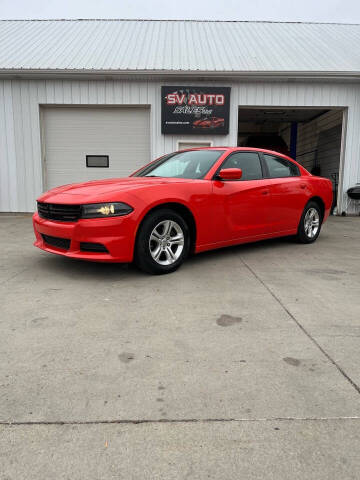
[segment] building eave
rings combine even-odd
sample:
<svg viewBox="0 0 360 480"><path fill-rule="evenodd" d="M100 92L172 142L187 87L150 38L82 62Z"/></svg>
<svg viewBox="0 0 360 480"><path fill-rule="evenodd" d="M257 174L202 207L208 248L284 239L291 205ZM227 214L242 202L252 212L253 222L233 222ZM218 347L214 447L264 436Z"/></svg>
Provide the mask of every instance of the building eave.
<svg viewBox="0 0 360 480"><path fill-rule="evenodd" d="M117 70L61 69L46 69L0 68L0 77L13 79L20 78L30 79L49 78L65 78L72 79L76 78L113 79L150 79L173 80L175 77L177 81L182 79L201 80L216 80L220 79L225 80L258 80L287 81L302 80L327 81L331 80L336 81L360 81L360 71L339 71L335 72L329 71L237 71L215 71L193 70L189 71L181 70Z"/></svg>

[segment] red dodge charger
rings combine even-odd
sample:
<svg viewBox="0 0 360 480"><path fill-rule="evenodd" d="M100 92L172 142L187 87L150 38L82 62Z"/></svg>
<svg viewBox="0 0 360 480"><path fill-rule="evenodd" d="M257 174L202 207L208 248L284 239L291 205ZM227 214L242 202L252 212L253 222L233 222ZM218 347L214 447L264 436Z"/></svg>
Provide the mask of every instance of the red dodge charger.
<svg viewBox="0 0 360 480"><path fill-rule="evenodd" d="M169 273L177 269L189 254L227 246L277 237L294 235L301 243L312 243L317 239L323 222L327 219L332 203L332 183L327 179L313 176L299 164L285 155L262 149L221 147L186 150L165 155L142 168L127 178L101 180L58 187L43 194L38 200L38 211L34 214L33 221L36 240L34 245L48 252L79 259L104 262L134 262L144 271L155 274Z"/></svg>
<svg viewBox="0 0 360 480"><path fill-rule="evenodd" d="M224 126L224 118L214 117L206 117L201 119L200 119L193 122L193 127L198 128L215 128Z"/></svg>

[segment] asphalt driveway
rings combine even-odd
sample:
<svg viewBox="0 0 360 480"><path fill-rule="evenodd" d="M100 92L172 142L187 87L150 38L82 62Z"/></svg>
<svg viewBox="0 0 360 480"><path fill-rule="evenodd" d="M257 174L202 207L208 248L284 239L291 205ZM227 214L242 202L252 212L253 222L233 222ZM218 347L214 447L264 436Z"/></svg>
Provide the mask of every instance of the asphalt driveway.
<svg viewBox="0 0 360 480"><path fill-rule="evenodd" d="M300 245L284 239L230 248L193 257L177 273L159 277L148 276L129 266L83 263L51 255L34 248L30 216L0 216L0 480L37 479L266 479L358 479L360 470L360 218L330 218L315 245Z"/></svg>

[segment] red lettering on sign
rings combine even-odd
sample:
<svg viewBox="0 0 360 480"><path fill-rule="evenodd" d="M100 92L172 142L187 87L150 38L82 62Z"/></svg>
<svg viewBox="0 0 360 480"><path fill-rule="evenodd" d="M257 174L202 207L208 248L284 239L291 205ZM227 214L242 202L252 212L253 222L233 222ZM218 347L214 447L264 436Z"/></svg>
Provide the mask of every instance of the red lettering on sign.
<svg viewBox="0 0 360 480"><path fill-rule="evenodd" d="M208 97L208 103L209 105L213 105L214 103L214 98L217 96L214 94L209 94L207 95Z"/></svg>
<svg viewBox="0 0 360 480"><path fill-rule="evenodd" d="M216 97L215 102L216 100L216 105L224 105L225 101L225 98L223 94L217 94Z"/></svg>
<svg viewBox="0 0 360 480"><path fill-rule="evenodd" d="M206 105L207 101L206 95L204 94L199 94L198 97L198 105Z"/></svg>
<svg viewBox="0 0 360 480"><path fill-rule="evenodd" d="M180 94L171 93L173 94L168 94L166 98L168 106L169 105L176 105L174 104L180 105L184 102L186 95L184 94L178 95Z"/></svg>
<svg viewBox="0 0 360 480"><path fill-rule="evenodd" d="M197 105L197 97L196 99L197 95L195 94L190 94L189 97L188 101L188 105L193 105L193 104Z"/></svg>
<svg viewBox="0 0 360 480"><path fill-rule="evenodd" d="M200 105L202 106L207 105L225 105L225 96L222 94L189 94L187 105ZM166 97L166 103L169 105L181 105L185 102L186 98L186 94L169 93Z"/></svg>

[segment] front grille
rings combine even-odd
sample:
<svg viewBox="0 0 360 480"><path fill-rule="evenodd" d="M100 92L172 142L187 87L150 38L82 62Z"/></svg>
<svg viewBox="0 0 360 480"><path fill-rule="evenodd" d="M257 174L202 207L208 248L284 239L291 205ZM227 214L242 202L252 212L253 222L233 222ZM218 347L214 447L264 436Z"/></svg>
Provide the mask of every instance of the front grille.
<svg viewBox="0 0 360 480"><path fill-rule="evenodd" d="M51 246L53 246L62 249L67 250L70 248L70 244L71 240L57 237L50 236L43 234L42 233L42 237L45 243Z"/></svg>
<svg viewBox="0 0 360 480"><path fill-rule="evenodd" d="M80 218L81 210L81 205L71 205L55 204L38 202L38 213L41 218L59 221L68 222L76 222Z"/></svg>
<svg viewBox="0 0 360 480"><path fill-rule="evenodd" d="M108 251L106 247L102 244L98 243L85 242L81 242L80 245L80 249L81 251L94 252L101 252L108 253Z"/></svg>

